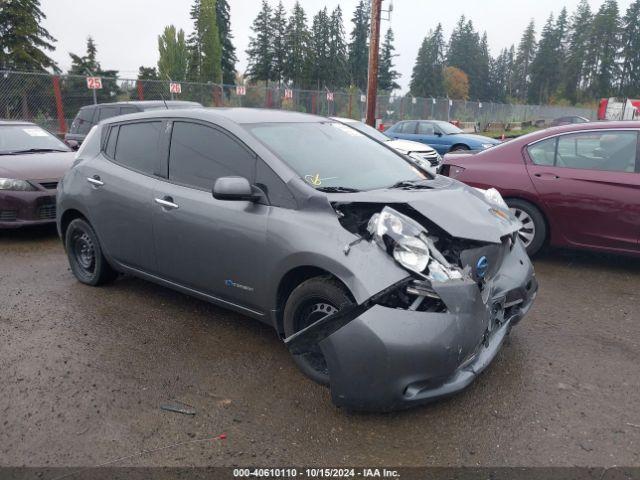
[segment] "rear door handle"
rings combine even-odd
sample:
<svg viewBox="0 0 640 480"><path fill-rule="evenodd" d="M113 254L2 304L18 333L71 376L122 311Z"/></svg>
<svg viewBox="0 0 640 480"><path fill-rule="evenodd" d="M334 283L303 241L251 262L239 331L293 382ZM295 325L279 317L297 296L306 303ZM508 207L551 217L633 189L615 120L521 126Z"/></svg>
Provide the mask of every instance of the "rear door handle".
<svg viewBox="0 0 640 480"><path fill-rule="evenodd" d="M98 175L94 175L93 177L88 177L87 180L89 183L96 187L99 187L104 185L104 183Z"/></svg>
<svg viewBox="0 0 640 480"><path fill-rule="evenodd" d="M161 205L163 209L167 210L171 210L178 209L179 205L175 203L174 204L173 198L169 196L166 196L162 198L155 198L155 202L160 205Z"/></svg>

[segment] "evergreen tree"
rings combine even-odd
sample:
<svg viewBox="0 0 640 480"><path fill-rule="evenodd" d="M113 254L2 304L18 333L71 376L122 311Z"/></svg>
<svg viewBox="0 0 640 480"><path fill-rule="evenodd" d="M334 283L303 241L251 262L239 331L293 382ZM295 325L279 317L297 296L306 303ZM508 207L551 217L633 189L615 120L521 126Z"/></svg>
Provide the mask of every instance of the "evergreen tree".
<svg viewBox="0 0 640 480"><path fill-rule="evenodd" d="M222 48L222 67L223 83L226 85L234 85L235 83L237 58L236 53L236 49L233 43L233 36L231 32L230 19L230 9L228 0L217 0L216 7L216 15Z"/></svg>
<svg viewBox="0 0 640 480"><path fill-rule="evenodd" d="M584 80L588 66L586 63L587 55L587 47L592 27L593 16L589 4L587 0L581 0L571 20L568 35L568 42L565 66L564 81L563 89L565 97L575 104L579 99L581 90L584 85Z"/></svg>
<svg viewBox="0 0 640 480"><path fill-rule="evenodd" d="M140 80L158 80L159 78L156 68L157 67L149 67L141 66L140 65L137 79Z"/></svg>
<svg viewBox="0 0 640 480"><path fill-rule="evenodd" d="M378 88L383 91L392 91L400 88L400 85L395 81L402 76L398 73L394 68L393 58L397 55L394 54L395 48L393 44L394 40L394 35L392 30L390 27L386 33L381 49L379 67L378 84Z"/></svg>
<svg viewBox="0 0 640 480"><path fill-rule="evenodd" d="M469 93L472 98L481 98L484 96L488 79L489 60L488 47L485 42L484 48L487 50L483 52L483 46L479 35L476 31L471 20L467 21L464 14L459 20L454 29L450 38L449 47L447 55L447 65L455 67L465 72L468 77L470 89Z"/></svg>
<svg viewBox="0 0 640 480"><path fill-rule="evenodd" d="M311 48L309 54L312 67L312 80L314 84L314 88L321 89L327 87L328 74L331 67L331 61L328 50L330 35L328 11L326 7L316 14L313 19L311 31Z"/></svg>
<svg viewBox="0 0 640 480"><path fill-rule="evenodd" d="M222 62L222 44L218 27L217 0L194 0L190 14L191 18L194 22L194 30L190 36L187 44L188 48L188 78L192 81L222 83L223 79Z"/></svg>
<svg viewBox="0 0 640 480"><path fill-rule="evenodd" d="M181 28L178 32L175 26L171 25L164 28L163 34L158 37L159 60L158 61L158 71L160 78L176 81L182 81L186 80L188 53L184 32Z"/></svg>
<svg viewBox="0 0 640 480"><path fill-rule="evenodd" d="M359 88L360 90L365 91L367 87L368 70L370 15L370 8L368 0L360 0L356 7L352 20L353 26L349 48L349 61L351 80L352 84Z"/></svg>
<svg viewBox="0 0 640 480"><path fill-rule="evenodd" d="M310 33L307 24L306 14L298 1L295 2L292 13L287 26L286 37L286 47L288 54L285 65L284 76L286 81L298 88L302 88L308 86L310 75L310 66L308 53L310 48Z"/></svg>
<svg viewBox="0 0 640 480"><path fill-rule="evenodd" d="M248 66L247 73L253 81L268 81L273 79L273 50L272 41L273 35L271 18L272 10L267 1L268 0L262 0L262 4L261 9L253 22L252 27L253 35L250 39L248 48L246 52L248 56Z"/></svg>
<svg viewBox="0 0 640 480"><path fill-rule="evenodd" d="M635 0L628 8L622 22L623 26L622 35L622 57L621 82L620 88L623 95L628 96L640 96L640 0Z"/></svg>
<svg viewBox="0 0 640 480"><path fill-rule="evenodd" d="M347 47L345 37L342 10L339 4L330 15L330 28L328 56L331 60L330 69L328 75L328 83L334 89L348 87L349 81Z"/></svg>
<svg viewBox="0 0 640 480"><path fill-rule="evenodd" d="M27 71L44 71L51 68L57 69L56 64L45 52L55 50L53 45L56 41L42 25L46 17L40 8L40 0L3 0L0 4L0 68Z"/></svg>
<svg viewBox="0 0 640 480"><path fill-rule="evenodd" d="M493 60L489 51L487 32L484 32L480 44L480 55L478 61L478 69L477 76L478 74L476 89L476 99L491 99L490 76L490 71Z"/></svg>
<svg viewBox="0 0 640 480"><path fill-rule="evenodd" d="M548 102L553 88L557 85L556 78L561 59L556 56L559 52L559 42L556 42L556 37L555 24L553 14L551 14L542 30L541 37L535 57L530 66L531 84L528 93L528 97L531 102L542 104Z"/></svg>
<svg viewBox="0 0 640 480"><path fill-rule="evenodd" d="M530 68L535 56L537 46L536 42L535 25L532 19L524 32L519 44L516 55L514 65L514 77L513 92L516 98L523 101L527 98L530 84Z"/></svg>
<svg viewBox="0 0 640 480"><path fill-rule="evenodd" d="M120 92L117 81L118 72L114 70L103 70L97 58L97 47L92 37L87 37L86 51L83 56L69 52L72 62L68 74L74 76L84 77L89 76L97 76L102 78L102 89L96 91L97 99L99 103L114 101ZM64 90L63 94L68 98L67 102L70 106L70 110L73 111L87 103L83 96L87 93L86 80L83 78L71 78L64 85Z"/></svg>
<svg viewBox="0 0 640 480"><path fill-rule="evenodd" d="M285 66L287 59L286 36L287 25L286 12L281 0L279 2L273 13L271 20L272 42L273 51L272 54L272 78L280 84L284 78Z"/></svg>
<svg viewBox="0 0 640 480"><path fill-rule="evenodd" d="M418 53L415 65L413 69L410 85L410 92L413 97L433 97L445 95L444 78L445 46L442 25L438 24L435 30L430 31L423 41Z"/></svg>
<svg viewBox="0 0 640 480"><path fill-rule="evenodd" d="M617 62L620 50L620 22L618 6L616 0L606 0L601 6L593 20L586 62L590 70L587 80L587 90L592 97L608 97L618 91L617 84L619 77L619 66Z"/></svg>
<svg viewBox="0 0 640 480"><path fill-rule="evenodd" d="M490 62L489 98L498 102L506 102L508 97L511 93L510 88L513 64L513 47L510 49L503 49L496 59Z"/></svg>

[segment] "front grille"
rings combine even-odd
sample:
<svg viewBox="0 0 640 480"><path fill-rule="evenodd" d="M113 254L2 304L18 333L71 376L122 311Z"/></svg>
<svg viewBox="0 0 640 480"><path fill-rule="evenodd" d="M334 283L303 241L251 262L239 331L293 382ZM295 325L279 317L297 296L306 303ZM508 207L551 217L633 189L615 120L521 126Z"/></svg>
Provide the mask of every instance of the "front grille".
<svg viewBox="0 0 640 480"><path fill-rule="evenodd" d="M0 210L0 221L15 221L17 218L17 210Z"/></svg>
<svg viewBox="0 0 640 480"><path fill-rule="evenodd" d="M50 204L48 205L44 205L38 208L38 218L42 220L49 219L55 219L56 215L56 205L54 204Z"/></svg>
<svg viewBox="0 0 640 480"><path fill-rule="evenodd" d="M57 189L58 185L58 182L56 181L53 181L49 182L41 182L40 185L44 188L50 190L52 190Z"/></svg>

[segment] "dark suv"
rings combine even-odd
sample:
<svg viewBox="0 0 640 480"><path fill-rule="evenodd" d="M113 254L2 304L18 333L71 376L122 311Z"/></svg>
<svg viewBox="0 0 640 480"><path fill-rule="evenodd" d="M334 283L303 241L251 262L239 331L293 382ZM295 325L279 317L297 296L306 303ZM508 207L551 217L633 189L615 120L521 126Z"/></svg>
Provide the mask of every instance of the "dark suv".
<svg viewBox="0 0 640 480"><path fill-rule="evenodd" d="M85 106L80 109L73 122L68 133L65 136L65 142L72 147L76 147L81 144L93 126L97 125L101 121L113 117L146 111L162 109L171 109L198 108L202 107L201 103L186 101L132 101L130 102L124 102L97 104Z"/></svg>

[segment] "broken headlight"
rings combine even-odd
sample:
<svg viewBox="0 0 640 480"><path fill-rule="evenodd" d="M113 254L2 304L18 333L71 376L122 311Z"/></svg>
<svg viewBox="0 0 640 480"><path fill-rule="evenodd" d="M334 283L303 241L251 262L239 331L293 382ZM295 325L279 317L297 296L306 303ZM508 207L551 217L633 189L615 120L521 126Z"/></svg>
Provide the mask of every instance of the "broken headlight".
<svg viewBox="0 0 640 480"><path fill-rule="evenodd" d="M492 188L485 190L477 188L475 189L484 195L486 201L490 203L503 209L508 210L509 208L508 206L499 192L499 191L494 188Z"/></svg>
<svg viewBox="0 0 640 480"><path fill-rule="evenodd" d="M382 212L374 214L371 218L367 228L373 239L381 248L390 254L402 267L432 280L443 281L461 277L460 272L451 267L436 249L431 239L427 236L427 232L419 223L389 207L385 207Z"/></svg>

